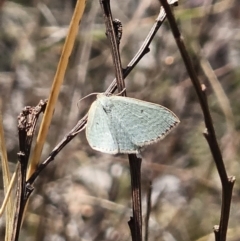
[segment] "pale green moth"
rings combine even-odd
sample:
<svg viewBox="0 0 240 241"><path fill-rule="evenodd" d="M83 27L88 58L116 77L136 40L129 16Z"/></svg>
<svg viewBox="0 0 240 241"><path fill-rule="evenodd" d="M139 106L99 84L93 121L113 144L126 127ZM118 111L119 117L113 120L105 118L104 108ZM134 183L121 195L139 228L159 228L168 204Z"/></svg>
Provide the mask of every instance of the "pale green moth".
<svg viewBox="0 0 240 241"><path fill-rule="evenodd" d="M132 98L119 96L107 96L103 94L99 94L96 101L94 101L90 108L88 115L88 120L86 128L86 137L90 145L93 149L104 153L115 154L121 153L123 154L140 153L141 148L156 142L162 139L180 122L177 116L170 110L160 105Z"/></svg>

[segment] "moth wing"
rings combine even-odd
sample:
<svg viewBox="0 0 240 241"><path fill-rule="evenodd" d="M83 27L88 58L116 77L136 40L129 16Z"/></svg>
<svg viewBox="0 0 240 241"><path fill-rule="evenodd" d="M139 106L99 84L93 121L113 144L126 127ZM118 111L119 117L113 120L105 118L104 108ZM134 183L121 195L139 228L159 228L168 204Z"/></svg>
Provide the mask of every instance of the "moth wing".
<svg viewBox="0 0 240 241"><path fill-rule="evenodd" d="M139 147L135 144L132 142L131 137L130 138L126 128L121 124L123 123L120 119L119 121L118 115L112 114L112 111L111 114L109 113L111 119L112 127L114 130L114 136L115 136L118 147L118 153L127 154L139 153Z"/></svg>
<svg viewBox="0 0 240 241"><path fill-rule="evenodd" d="M166 108L160 105L148 102L126 97L113 96L107 98L112 98L112 115L116 117L119 121L124 131L135 145L142 147L158 141L162 139L180 122L177 116L173 112Z"/></svg>
<svg viewBox="0 0 240 241"><path fill-rule="evenodd" d="M107 153L114 154L118 153L118 147L114 137L112 134L110 121L107 115L98 99L91 105L88 115L88 120L86 128L86 137L89 143L89 144L92 148L101 152Z"/></svg>

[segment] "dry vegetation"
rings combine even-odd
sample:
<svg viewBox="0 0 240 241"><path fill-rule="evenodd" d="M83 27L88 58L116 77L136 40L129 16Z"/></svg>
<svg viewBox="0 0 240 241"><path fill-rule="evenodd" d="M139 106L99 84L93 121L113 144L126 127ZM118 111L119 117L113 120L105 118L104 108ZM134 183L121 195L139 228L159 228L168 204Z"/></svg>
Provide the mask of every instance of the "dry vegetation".
<svg viewBox="0 0 240 241"><path fill-rule="evenodd" d="M143 152L142 179L143 215L146 215L146 193L152 180L152 210L149 223L149 241L173 241L214 240L212 229L220 221L222 189L218 174L206 141L202 134L205 128L200 105L166 20L149 47L150 51L140 62L126 80L128 96L161 104L172 110L181 119L181 124L161 142L149 147ZM53 241L58 240L119 240L123 241L132 239L127 223L131 214L130 178L127 157L105 155L90 149L83 131L62 150L52 163L43 171L35 184L21 232L19 240ZM228 241L239 240L240 199L239 184L239 152L240 104L239 69L240 57L239 42L240 6L238 0L208 1L189 0L180 2L174 12L197 73L202 83L206 85L210 109L218 141L223 157L228 175L236 176L229 223ZM22 1L5 1L0 10L0 92L8 157L13 171L17 160L18 145L17 130L17 116L25 106L36 106L40 100L48 97L50 89L74 7L74 1L64 0ZM90 0L87 4L62 88L42 156L43 161L54 147L88 110L95 96L77 102L89 93L105 91L114 78L114 71L108 43L105 34L105 27L99 2ZM111 0L113 16L121 20L123 25L123 35L120 47L123 66L127 65L141 45L152 26L159 11L159 2L155 0L131 0L117 1ZM4 218L0 218L0 239L4 240ZM1 200L5 197L1 190Z"/></svg>

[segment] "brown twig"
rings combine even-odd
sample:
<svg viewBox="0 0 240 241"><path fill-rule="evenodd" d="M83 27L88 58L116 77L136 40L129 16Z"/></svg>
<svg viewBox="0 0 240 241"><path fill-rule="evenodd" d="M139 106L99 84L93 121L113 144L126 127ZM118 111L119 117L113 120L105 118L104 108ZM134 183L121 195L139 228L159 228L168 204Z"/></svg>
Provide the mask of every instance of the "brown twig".
<svg viewBox="0 0 240 241"><path fill-rule="evenodd" d="M142 218L141 195L141 159L134 154L128 155L129 160L131 177L132 197L133 216L130 220L129 226L131 231L133 241L142 241ZM108 38L112 55L113 62L115 70L118 92L125 96L126 96L125 84L123 76L121 60L119 50L119 44L120 40L117 41L118 31L114 26L113 21L110 4L110 0L100 0L100 4L101 4L105 21L106 29L106 34Z"/></svg>
<svg viewBox="0 0 240 241"><path fill-rule="evenodd" d="M131 177L132 195L133 216L128 223L131 231L133 241L141 241L142 239L142 215L141 194L141 165L142 159L137 157L135 154L129 154L128 157L129 157L130 173Z"/></svg>
<svg viewBox="0 0 240 241"><path fill-rule="evenodd" d="M121 60L119 50L119 45L117 39L116 32L115 34L116 29L115 29L111 12L110 1L111 0L100 0L100 4L102 8L105 21L106 29L106 34L108 38L112 55L113 62L115 70L116 79L117 83L118 91L120 94L125 88L125 86L123 74ZM125 95L124 92L123 95Z"/></svg>
<svg viewBox="0 0 240 241"><path fill-rule="evenodd" d="M146 206L147 206L145 221L145 232L144 241L148 241L149 227L149 221L151 210L151 205L152 201L151 203L152 187L152 181L150 181L149 184L149 186L147 194Z"/></svg>
<svg viewBox="0 0 240 241"><path fill-rule="evenodd" d="M218 145L212 120L208 106L207 99L205 95L205 86L203 89L199 81L187 51L180 32L178 28L174 17L172 13L171 9L166 0L160 0L164 8L173 34L189 75L192 82L196 91L202 110L204 118L206 129L204 135L208 143L210 149L218 171L220 178L222 186L223 193L222 194L222 205L220 222L219 227L214 229L216 241L225 241L226 239L227 229L229 217L230 207L233 187L235 179L236 178L232 177L228 178L222 157L220 149Z"/></svg>
<svg viewBox="0 0 240 241"><path fill-rule="evenodd" d="M38 118L41 112L45 111L47 101L42 101L35 107L25 107L18 117L19 144L20 150L18 154L18 160L20 164L20 168L17 171L18 178L17 185L17 189L15 209L15 217L13 225L13 230L11 240L13 241L17 241L19 234L22 222L23 215L26 203L29 196L33 190L26 182L26 178L28 162L33 138L34 131L35 131Z"/></svg>

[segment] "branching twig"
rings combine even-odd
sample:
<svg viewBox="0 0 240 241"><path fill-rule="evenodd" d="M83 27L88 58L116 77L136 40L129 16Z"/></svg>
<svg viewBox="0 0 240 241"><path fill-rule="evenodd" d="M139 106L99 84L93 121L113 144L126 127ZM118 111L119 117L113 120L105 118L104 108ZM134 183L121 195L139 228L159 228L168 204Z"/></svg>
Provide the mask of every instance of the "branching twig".
<svg viewBox="0 0 240 241"><path fill-rule="evenodd" d="M171 9L166 0L160 0L166 12L168 20L178 47L181 54L189 75L197 93L201 107L203 112L206 129L204 135L208 143L218 171L221 180L223 192L222 195L222 207L221 214L220 223L219 227L214 229L216 241L226 241L226 236L229 217L230 208L232 193L232 189L234 184L235 178L233 177L228 178L222 157L220 149L218 145L212 120L208 106L207 99L205 96L205 87L202 87L198 79L191 61L187 51L182 37L178 28L174 17L171 11Z"/></svg>
<svg viewBox="0 0 240 241"><path fill-rule="evenodd" d="M39 165L36 170L27 181L28 184L32 185L42 170L47 167L48 164L52 161L53 161L57 154L74 138L78 133L84 129L87 122L87 115L85 115L73 128L60 142L52 151L49 155L45 161L40 164ZM164 21L166 17L166 16L165 12L163 8L161 8L158 16L155 23L154 24L144 42L137 53L124 70L123 73L123 77L125 78L130 74L133 69L144 56L146 54L150 51L149 46L154 37ZM116 80L115 78L106 91L105 94L109 94L114 93L117 87Z"/></svg>
<svg viewBox="0 0 240 241"><path fill-rule="evenodd" d="M147 54L150 50L149 46L157 32L159 28L160 28L166 17L166 14L163 8L161 6L160 11L155 23L151 29L144 42L137 53L131 61L124 70L123 73L124 80L127 77L133 69L143 57L146 53ZM112 93L114 93L117 87L116 80L115 78L114 80L108 88L105 93L107 94ZM172 4L175 4L176 0L175 2Z"/></svg>

